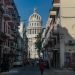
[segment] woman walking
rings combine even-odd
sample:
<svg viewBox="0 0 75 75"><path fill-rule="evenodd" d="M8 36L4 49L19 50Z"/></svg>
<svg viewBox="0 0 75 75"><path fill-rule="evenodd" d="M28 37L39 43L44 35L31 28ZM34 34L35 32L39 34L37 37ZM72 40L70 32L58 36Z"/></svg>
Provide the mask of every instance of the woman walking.
<svg viewBox="0 0 75 75"><path fill-rule="evenodd" d="M41 75L43 75L45 67L44 62L42 60L39 64Z"/></svg>

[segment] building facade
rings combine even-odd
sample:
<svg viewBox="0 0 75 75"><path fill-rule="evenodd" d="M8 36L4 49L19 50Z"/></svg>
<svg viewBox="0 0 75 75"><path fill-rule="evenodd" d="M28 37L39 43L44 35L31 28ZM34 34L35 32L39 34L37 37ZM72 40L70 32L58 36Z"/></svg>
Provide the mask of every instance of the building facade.
<svg viewBox="0 0 75 75"><path fill-rule="evenodd" d="M44 31L43 44L42 48L43 46L43 51L47 50L48 54L48 58L49 60L50 66L55 67L73 67L71 68L75 67L75 58L74 60L75 56L75 28L74 30L75 25L74 24L75 16L74 11L75 12L74 8L75 10L74 6L75 8L74 2L75 4L75 0L70 1L66 0L53 0L53 5L49 15L48 22L50 23L47 23L45 33ZM71 12L72 10L73 12Z"/></svg>
<svg viewBox="0 0 75 75"><path fill-rule="evenodd" d="M38 55L37 50L38 50L35 45L36 39L37 41L37 36L42 30L42 21L41 17L38 13L36 9L35 8L33 14L29 17L28 28L27 26L27 31L28 45L28 57L32 59L34 59L38 58Z"/></svg>
<svg viewBox="0 0 75 75"><path fill-rule="evenodd" d="M60 3L60 15L61 25L63 29L61 33L63 34L63 39L62 38L61 42L63 45L63 46L62 45L60 51L61 49L62 51L62 47L63 49L63 52L61 51L61 54L62 56L62 53L64 55L63 58L61 55L61 57L61 59L64 59L60 61L64 63L62 63L63 65L67 64L71 67L75 67L75 58L74 60L75 56L75 13L74 15L75 11L75 7L74 9L75 5L74 2L75 4L75 0L70 1L66 0L65 2L65 0L61 0ZM63 40L64 42L62 43Z"/></svg>
<svg viewBox="0 0 75 75"><path fill-rule="evenodd" d="M19 34L17 38L18 46L17 55L16 59L17 59L15 63L17 63L14 65L25 65L27 62L27 56L28 50L27 49L28 45L27 47L27 41L26 30L25 23L24 22L20 22L19 31L19 33L17 34ZM20 64L17 64L18 63Z"/></svg>
<svg viewBox="0 0 75 75"><path fill-rule="evenodd" d="M18 33L17 35L18 30L18 26L19 26L20 19L17 9L15 5L14 0L0 0L1 7L0 8L2 12L3 10L3 13L1 14L0 12L0 15L3 15L1 16L0 20L1 18L1 25L0 23L1 28L0 26L1 30L0 28L1 32L0 30L0 36L2 39L1 43L0 41L0 46L1 50L0 48L1 55L1 59L0 62L1 60L1 65L5 66L3 67L5 68L2 67L1 69L3 70L4 69L8 69L12 67L13 67L13 65L14 61L17 48L17 44L16 39L17 41L17 37Z"/></svg>
<svg viewBox="0 0 75 75"><path fill-rule="evenodd" d="M24 46L25 49L23 54L24 56L23 55L24 59L23 57L24 61L24 63L25 65L28 61L28 39L26 33L27 32L26 29L26 23L23 23L23 34Z"/></svg>

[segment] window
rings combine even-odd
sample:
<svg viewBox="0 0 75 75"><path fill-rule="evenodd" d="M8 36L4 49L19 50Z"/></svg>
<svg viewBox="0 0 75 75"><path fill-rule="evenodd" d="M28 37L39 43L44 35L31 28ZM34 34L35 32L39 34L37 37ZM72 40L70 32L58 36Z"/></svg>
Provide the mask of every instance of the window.
<svg viewBox="0 0 75 75"><path fill-rule="evenodd" d="M38 20L38 15L37 18Z"/></svg>
<svg viewBox="0 0 75 75"><path fill-rule="evenodd" d="M27 31L29 35L29 28Z"/></svg>
<svg viewBox="0 0 75 75"><path fill-rule="evenodd" d="M32 34L34 34L34 29L32 29Z"/></svg>
<svg viewBox="0 0 75 75"><path fill-rule="evenodd" d="M36 33L36 28L35 30L35 35Z"/></svg>
<svg viewBox="0 0 75 75"><path fill-rule="evenodd" d="M37 25L38 27L38 22Z"/></svg>
<svg viewBox="0 0 75 75"><path fill-rule="evenodd" d="M34 33L34 28L33 30L33 35Z"/></svg>
<svg viewBox="0 0 75 75"><path fill-rule="evenodd" d="M35 17L36 19L36 14Z"/></svg>
<svg viewBox="0 0 75 75"><path fill-rule="evenodd" d="M36 27L36 22L35 25Z"/></svg>
<svg viewBox="0 0 75 75"><path fill-rule="evenodd" d="M31 33L31 28L30 30L30 35Z"/></svg>
<svg viewBox="0 0 75 75"><path fill-rule="evenodd" d="M32 25L33 27L33 22Z"/></svg>

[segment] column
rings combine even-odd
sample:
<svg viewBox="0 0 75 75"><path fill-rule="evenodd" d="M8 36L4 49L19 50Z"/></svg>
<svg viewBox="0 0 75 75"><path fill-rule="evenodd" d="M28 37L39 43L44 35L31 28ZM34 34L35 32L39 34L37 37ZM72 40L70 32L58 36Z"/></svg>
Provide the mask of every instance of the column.
<svg viewBox="0 0 75 75"><path fill-rule="evenodd" d="M64 66L64 55L65 47L64 38L62 34L60 37L60 67L63 68Z"/></svg>

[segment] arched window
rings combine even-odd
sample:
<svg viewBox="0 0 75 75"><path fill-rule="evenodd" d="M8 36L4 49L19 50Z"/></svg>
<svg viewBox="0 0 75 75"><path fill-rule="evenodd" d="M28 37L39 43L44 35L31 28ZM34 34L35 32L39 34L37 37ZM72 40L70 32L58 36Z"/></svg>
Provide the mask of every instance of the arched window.
<svg viewBox="0 0 75 75"><path fill-rule="evenodd" d="M37 18L38 20L38 15Z"/></svg>
<svg viewBox="0 0 75 75"><path fill-rule="evenodd" d="M33 30L33 35L34 33L34 28Z"/></svg>
<svg viewBox="0 0 75 75"><path fill-rule="evenodd" d="M32 25L33 27L33 22Z"/></svg>
<svg viewBox="0 0 75 75"><path fill-rule="evenodd" d="M36 33L36 28L35 30L35 35Z"/></svg>
<svg viewBox="0 0 75 75"><path fill-rule="evenodd" d="M32 28L32 34L34 34L34 30Z"/></svg>
<svg viewBox="0 0 75 75"><path fill-rule="evenodd" d="M36 19L36 14L35 17Z"/></svg>
<svg viewBox="0 0 75 75"><path fill-rule="evenodd" d="M31 22L30 25L31 27Z"/></svg>
<svg viewBox="0 0 75 75"><path fill-rule="evenodd" d="M37 23L37 27L38 25L40 23Z"/></svg>
<svg viewBox="0 0 75 75"><path fill-rule="evenodd" d="M35 25L36 27L36 22Z"/></svg>
<svg viewBox="0 0 75 75"><path fill-rule="evenodd" d="M31 33L31 28L30 30L30 35Z"/></svg>

